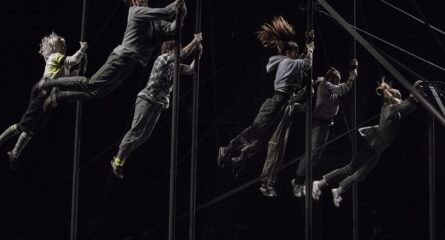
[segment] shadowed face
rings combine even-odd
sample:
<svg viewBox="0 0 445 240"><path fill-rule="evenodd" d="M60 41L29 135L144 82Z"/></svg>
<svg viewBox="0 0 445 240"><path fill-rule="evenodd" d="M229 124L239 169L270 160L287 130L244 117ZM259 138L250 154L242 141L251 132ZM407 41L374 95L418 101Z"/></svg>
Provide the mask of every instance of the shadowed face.
<svg viewBox="0 0 445 240"><path fill-rule="evenodd" d="M288 45L289 49L286 52L286 56L290 58L295 59L298 57L298 53L299 47L298 49L298 44L297 44L294 42L289 42Z"/></svg>
<svg viewBox="0 0 445 240"><path fill-rule="evenodd" d="M65 55L66 53L66 47L65 40L63 38L59 38L56 42L54 47L56 52L58 52Z"/></svg>
<svg viewBox="0 0 445 240"><path fill-rule="evenodd" d="M337 84L339 83L341 79L341 75L339 71L332 67L328 70L328 71L326 75L326 78L332 83Z"/></svg>

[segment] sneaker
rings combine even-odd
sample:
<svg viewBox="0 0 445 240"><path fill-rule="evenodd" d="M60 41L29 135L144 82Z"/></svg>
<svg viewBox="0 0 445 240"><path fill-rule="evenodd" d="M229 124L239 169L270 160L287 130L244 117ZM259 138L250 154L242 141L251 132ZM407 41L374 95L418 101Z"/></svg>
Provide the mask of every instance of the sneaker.
<svg viewBox="0 0 445 240"><path fill-rule="evenodd" d="M51 108L53 108L57 106L56 97L57 91L58 93L58 88L53 88L50 93L48 97L45 100L43 104L43 108L45 112L46 111Z"/></svg>
<svg viewBox="0 0 445 240"><path fill-rule="evenodd" d="M269 197L277 197L277 193L275 191L273 184L267 183L262 183L259 189L259 190L264 196Z"/></svg>
<svg viewBox="0 0 445 240"><path fill-rule="evenodd" d="M319 182L321 181L313 181L312 192L312 196L314 200L318 201L322 193L321 189L319 187Z"/></svg>
<svg viewBox="0 0 445 240"><path fill-rule="evenodd" d="M225 164L228 163L231 157L229 153L225 152L225 147L220 147L218 153L217 164L219 168L224 168Z"/></svg>
<svg viewBox="0 0 445 240"><path fill-rule="evenodd" d="M123 166L118 165L114 162L114 158L111 162L111 164L113 171L114 175L118 178L123 179L124 177L123 170Z"/></svg>
<svg viewBox="0 0 445 240"><path fill-rule="evenodd" d="M294 196L298 198L302 198L301 197L306 195L306 189L305 185L300 185L295 183L295 179L294 178L291 182L291 184Z"/></svg>
<svg viewBox="0 0 445 240"><path fill-rule="evenodd" d="M16 170L20 168L19 162L17 157L16 157L12 151L11 151L7 152L7 153L9 160L9 168L12 170Z"/></svg>
<svg viewBox="0 0 445 240"><path fill-rule="evenodd" d="M340 207L340 202L342 201L342 197L340 195L338 187L336 190L335 188L331 190L333 197L333 202L336 207Z"/></svg>

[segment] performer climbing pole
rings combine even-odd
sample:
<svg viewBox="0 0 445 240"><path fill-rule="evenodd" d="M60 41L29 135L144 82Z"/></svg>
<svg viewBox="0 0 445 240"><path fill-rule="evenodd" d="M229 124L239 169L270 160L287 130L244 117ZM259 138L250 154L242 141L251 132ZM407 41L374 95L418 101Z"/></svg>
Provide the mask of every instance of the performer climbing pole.
<svg viewBox="0 0 445 240"><path fill-rule="evenodd" d="M189 240L195 240L195 229L196 207L196 177L197 173L198 143L198 128L199 106L199 81L200 77L199 73L200 67L199 55L196 55L195 60L195 70L193 86L193 94L192 127L191 160L190 185L190 205L189 228ZM201 32L201 22L202 4L202 0L196 0L196 15L195 30L196 34Z"/></svg>

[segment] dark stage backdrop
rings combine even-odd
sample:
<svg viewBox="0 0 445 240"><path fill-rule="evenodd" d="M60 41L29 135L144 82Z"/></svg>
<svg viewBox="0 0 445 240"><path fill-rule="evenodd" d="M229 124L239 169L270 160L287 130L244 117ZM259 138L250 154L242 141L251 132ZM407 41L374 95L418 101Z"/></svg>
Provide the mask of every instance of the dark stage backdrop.
<svg viewBox="0 0 445 240"><path fill-rule="evenodd" d="M254 33L264 23L281 14L296 27L299 45L303 45L306 18L298 9L305 1L278 0L272 1L208 0L203 5L204 54L202 58L197 201L200 205L251 179L259 176L264 156L254 157L244 168L239 178L234 180L229 169L219 170L216 165L217 147L224 145L252 122L261 104L273 91L273 75L265 73L265 66L272 51L261 47ZM169 153L171 110L163 113L150 139L131 156L125 169L126 177L124 182L113 177L109 163L116 152L119 141L129 127L136 93L145 85L150 68L142 72L135 72L133 79L126 82L105 98L85 103L82 128L79 218L79 239L165 239L167 234ZM75 110L74 103L57 106L43 131L36 136L22 154L23 168L13 172L8 170L6 153L13 146L14 140L0 147L0 239L67 239L69 234L72 162ZM360 239L400 239L409 240L428 239L428 192L427 113L420 106L417 111L402 121L400 135L359 189ZM69 54L73 54L79 46L82 1L27 0L4 3L1 9L0 130L4 129L19 120L29 101L30 89L43 73L44 62L38 53L40 39L52 30L66 37ZM278 198L268 200L259 193L257 184L221 202L197 213L197 239L277 239L302 239L304 235L304 200L293 198L290 185L294 169L294 164L280 173L277 184ZM357 16L358 26L431 61L443 66L445 53L424 26L376 1L358 0ZM91 76L105 61L112 49L120 43L125 28L127 9L119 0L90 0L87 35L89 63L86 76ZM323 75L328 66L335 66L346 79L348 63L352 57L352 38L336 24L324 16L314 14L316 42L314 66L314 76ZM340 209L332 206L330 194L325 193L320 202L314 203L314 239L352 239L351 194L346 194ZM189 153L191 134L191 79L184 76L181 80L178 187L178 215L188 212ZM378 113L381 103L374 93L376 81L385 75L397 87L402 87L359 45L356 55L360 62L357 111L359 124ZM445 239L445 198L444 127L437 125L437 193L438 239ZM321 161L314 173L317 178L328 171L347 163L350 158L350 138L344 137L326 147ZM372 42L429 80L444 81L444 73L376 41ZM304 115L298 115L292 130L287 155L288 161L304 152ZM445 29L442 0L416 2L432 25ZM352 93L343 98L331 139L347 131L350 121ZM191 40L194 27L194 3L186 0L189 11L183 31L184 43ZM352 0L329 1L348 21L352 21ZM178 240L187 238L188 217L178 219ZM411 1L391 0L394 4L414 15L419 16ZM153 1L154 6L166 5L168 1ZM444 44L445 36L439 35L437 40ZM411 83L417 79L406 74ZM401 89L403 96L407 96L407 90Z"/></svg>

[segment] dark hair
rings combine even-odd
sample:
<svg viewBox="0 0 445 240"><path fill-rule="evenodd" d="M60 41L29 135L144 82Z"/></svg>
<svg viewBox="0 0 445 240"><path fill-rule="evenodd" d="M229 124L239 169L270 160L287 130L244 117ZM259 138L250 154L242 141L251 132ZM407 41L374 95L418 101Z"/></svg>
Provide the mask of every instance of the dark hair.
<svg viewBox="0 0 445 240"><path fill-rule="evenodd" d="M174 40L170 40L168 41L164 41L162 44L161 50L161 54L164 54L168 52L173 50L176 46L175 42Z"/></svg>

